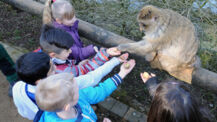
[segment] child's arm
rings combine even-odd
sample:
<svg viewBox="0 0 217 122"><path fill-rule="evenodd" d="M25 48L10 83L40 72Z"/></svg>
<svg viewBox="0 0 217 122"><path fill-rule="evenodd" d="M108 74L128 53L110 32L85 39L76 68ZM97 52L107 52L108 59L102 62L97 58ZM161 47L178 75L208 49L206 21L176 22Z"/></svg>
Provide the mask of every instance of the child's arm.
<svg viewBox="0 0 217 122"><path fill-rule="evenodd" d="M90 87L80 90L87 96L85 97L88 102L88 103L92 104L96 104L102 101L112 93L122 81L122 80L118 74L114 75L114 76L110 78L109 78L102 83L101 82L98 86L94 87ZM115 78L114 77L118 77L120 78L116 78L119 80L114 80ZM118 85L115 84L117 83Z"/></svg>
<svg viewBox="0 0 217 122"><path fill-rule="evenodd" d="M74 44L71 48L72 53L70 54L69 59L73 59L77 61L78 62L85 59L89 58L91 56L95 55L96 53L94 49L94 46L93 45L89 45L85 47L82 48L75 45Z"/></svg>
<svg viewBox="0 0 217 122"><path fill-rule="evenodd" d="M86 97L85 97L87 101L91 104L96 104L102 101L112 93L117 87L117 86L121 84L123 77L124 79L126 75L131 72L135 65L135 60L129 60L131 61L126 62L130 64L130 67L128 69L124 68L124 65L126 64L122 64L121 69L119 73L110 78L109 78L102 83L101 82L98 86L94 87L89 87L81 90L81 92L83 92L84 93Z"/></svg>
<svg viewBox="0 0 217 122"><path fill-rule="evenodd" d="M109 55L107 52L109 52L111 54L117 54L112 52L114 51L107 50L109 49L105 50L107 49L103 49L101 50L91 59L82 64L74 65L74 60L68 61L72 63L68 63L56 65L56 73L60 73L65 72L72 73L75 77L86 74L89 72L94 70L102 65L107 61L110 59L108 59ZM116 53L118 54L121 52ZM53 62L55 63L54 59Z"/></svg>
<svg viewBox="0 0 217 122"><path fill-rule="evenodd" d="M141 78L145 84L148 89L150 96L152 96L152 98L155 94L155 92L158 86L159 82L156 77L156 75L151 73L151 74L148 73L144 74L146 73L142 73L140 74Z"/></svg>
<svg viewBox="0 0 217 122"><path fill-rule="evenodd" d="M76 76L84 75L85 74L96 69L102 65L109 60L109 56L112 55L120 55L120 53L121 52L117 51L116 52L112 50L117 48L110 48L108 49L102 49L98 52L97 53L95 56L84 64L78 65L76 66L79 71Z"/></svg>
<svg viewBox="0 0 217 122"><path fill-rule="evenodd" d="M105 76L112 71L112 69L116 66L120 64L120 62L118 58L115 57L113 58L107 62L106 63L95 70L88 73L84 75L80 75L79 77L75 77L75 81L77 81L77 83L80 89L82 89L90 86L94 86L98 84L104 76Z"/></svg>
<svg viewBox="0 0 217 122"><path fill-rule="evenodd" d="M81 44L79 45L83 48L79 48L81 47L75 45L71 47L72 52L69 57L69 59L73 59L77 61L77 62L81 62L79 61L89 58L91 56L92 56L96 54L96 52L93 45L89 45L85 47L83 47L83 43L81 42L80 37L78 33L78 25L79 21L77 20L76 20L73 26L73 28L72 32L68 32L71 33L69 34L73 33L75 34L74 35L78 35L74 38L76 38L80 41L77 41ZM73 36L73 34L72 34L72 38Z"/></svg>

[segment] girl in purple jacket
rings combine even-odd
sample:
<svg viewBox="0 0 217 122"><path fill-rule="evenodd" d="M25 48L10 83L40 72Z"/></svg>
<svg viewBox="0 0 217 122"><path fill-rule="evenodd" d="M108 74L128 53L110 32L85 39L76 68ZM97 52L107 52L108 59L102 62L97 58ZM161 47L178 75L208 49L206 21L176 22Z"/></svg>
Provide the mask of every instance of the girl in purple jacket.
<svg viewBox="0 0 217 122"><path fill-rule="evenodd" d="M69 1L65 0L47 0L46 4L45 2L45 7L43 13L43 24L52 24L54 27L62 29L69 33L73 38L75 42L74 41L74 45L71 48L72 52L69 57L69 59L73 59L77 61L78 62L85 59L89 58L91 56L95 55L98 50L97 46L89 45L85 47L81 41L80 37L78 33L78 25L79 21L76 19L75 14L75 10L71 3Z"/></svg>

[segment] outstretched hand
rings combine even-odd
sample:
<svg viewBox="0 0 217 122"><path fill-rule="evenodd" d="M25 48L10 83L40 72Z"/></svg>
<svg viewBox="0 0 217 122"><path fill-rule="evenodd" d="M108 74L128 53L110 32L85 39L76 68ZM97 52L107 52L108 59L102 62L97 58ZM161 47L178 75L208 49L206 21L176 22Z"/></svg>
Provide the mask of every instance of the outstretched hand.
<svg viewBox="0 0 217 122"><path fill-rule="evenodd" d="M141 78L145 84L150 78L155 77L156 77L156 75L152 73L150 74L146 72L142 73L140 73Z"/></svg>
<svg viewBox="0 0 217 122"><path fill-rule="evenodd" d="M118 58L121 63L123 62L127 62L127 60L129 56L129 54L127 53L125 53L120 56Z"/></svg>
<svg viewBox="0 0 217 122"><path fill-rule="evenodd" d="M120 52L116 47L111 47L113 48L109 48L105 51L111 56L116 56L121 54L121 50Z"/></svg>
<svg viewBox="0 0 217 122"><path fill-rule="evenodd" d="M121 65L119 75L122 79L125 78L126 75L130 73L135 66L136 63L134 59L133 59L129 60L129 61L124 63ZM128 64L128 67L126 67L126 64Z"/></svg>

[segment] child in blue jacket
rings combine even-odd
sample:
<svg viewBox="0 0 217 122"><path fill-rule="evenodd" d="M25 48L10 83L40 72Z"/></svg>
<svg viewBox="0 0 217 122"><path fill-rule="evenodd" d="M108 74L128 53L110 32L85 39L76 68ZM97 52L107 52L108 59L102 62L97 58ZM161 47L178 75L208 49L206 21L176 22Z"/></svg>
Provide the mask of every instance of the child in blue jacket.
<svg viewBox="0 0 217 122"><path fill-rule="evenodd" d="M85 122L89 121L93 122L97 121L97 117L94 111L91 107L91 104L96 104L102 101L112 93L117 87L117 86L121 84L123 78L130 72L131 72L135 65L135 60L131 60L127 62L130 66L131 67L125 68L124 65L126 65L122 63L121 68L119 73L114 75L113 77L109 78L102 83L95 87L88 87L84 89L80 90L79 89L76 82L73 81L73 76L69 74L63 73L65 74L58 74L48 77L40 82L37 86L36 91L36 101L41 110L45 110L40 119L40 122L71 122L80 121Z"/></svg>

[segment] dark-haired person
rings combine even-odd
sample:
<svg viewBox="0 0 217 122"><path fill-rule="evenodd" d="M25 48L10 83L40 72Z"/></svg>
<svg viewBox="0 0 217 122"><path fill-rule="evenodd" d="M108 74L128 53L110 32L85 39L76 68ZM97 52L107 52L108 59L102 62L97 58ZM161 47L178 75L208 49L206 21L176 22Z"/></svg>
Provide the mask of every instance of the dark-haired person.
<svg viewBox="0 0 217 122"><path fill-rule="evenodd" d="M79 63L77 66L76 60L69 60L68 57L72 50L69 48L73 46L74 42L74 41L70 34L65 31L61 29L58 29L48 25L44 25L42 28L42 32L40 38L40 45L42 49L42 51L46 53L51 57L53 62L56 66L56 73L66 72L71 73L76 77L77 76L83 75L91 71L92 71L101 66L106 62L109 61L109 57L112 56L120 55L122 53L119 51L115 47L106 49L102 49L99 51L97 53L93 58Z"/></svg>
<svg viewBox="0 0 217 122"><path fill-rule="evenodd" d="M14 63L11 58L8 54L6 50L5 49L1 43L0 46L0 69L5 76L9 83L10 84L8 94L11 98L12 96L12 88L15 83L18 79L17 80L17 76Z"/></svg>
<svg viewBox="0 0 217 122"><path fill-rule="evenodd" d="M50 75L55 74L55 65L50 61L50 57L45 53L43 52L39 52L35 53L31 52L23 55L18 59L16 65L16 69L18 76L21 79L14 85L13 90L13 98L15 105L17 108L19 114L23 117L32 120L34 119L35 115L38 111L38 108L35 101L35 90L36 86L41 79L45 78Z"/></svg>
<svg viewBox="0 0 217 122"><path fill-rule="evenodd" d="M210 119L208 115L208 111L199 105L195 98L191 95L183 84L174 81L166 82L162 82L160 83L156 78L154 74L148 75L150 76L144 76L141 72L141 77L143 81L146 85L149 91L149 92L153 99L151 105L148 115L148 117L147 122L210 122Z"/></svg>

